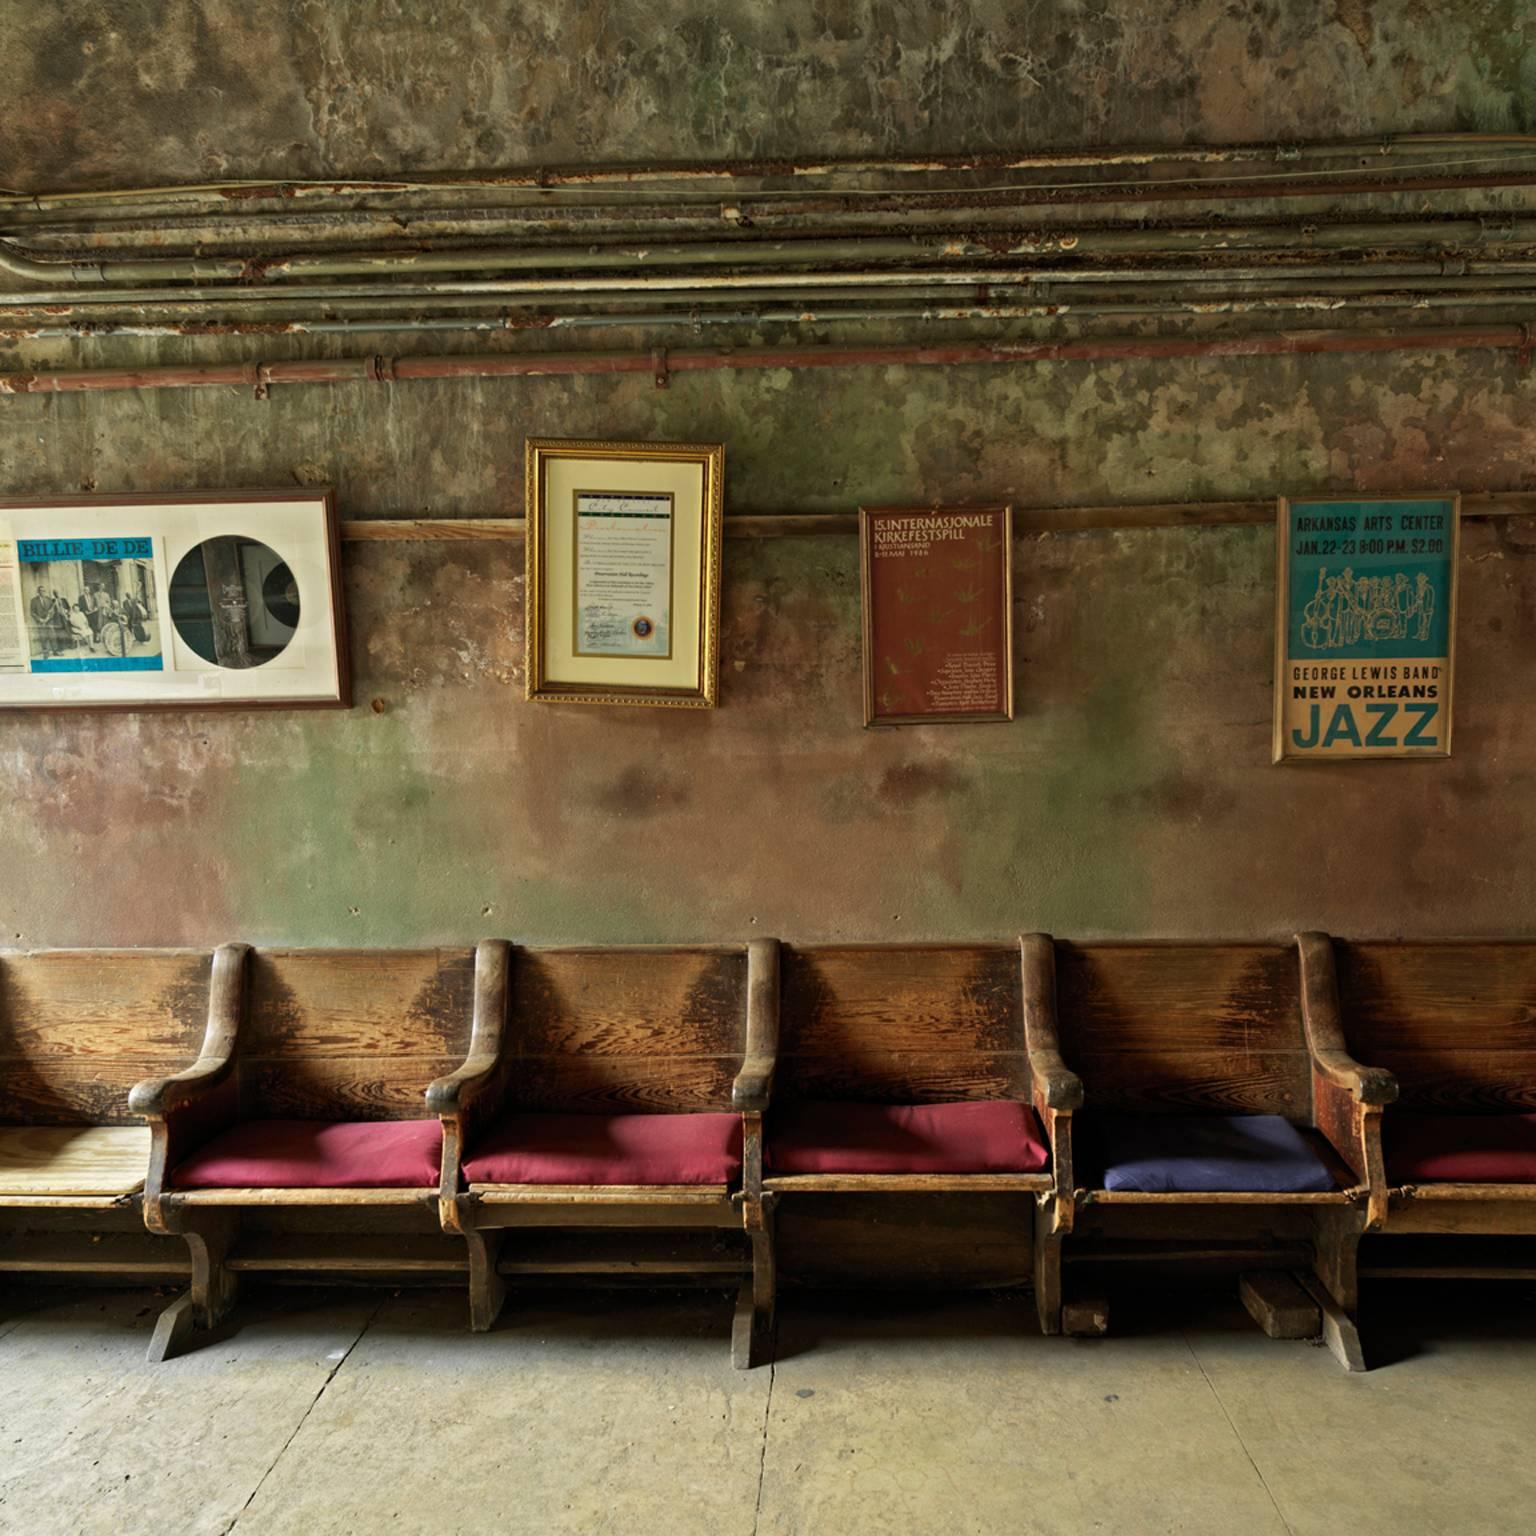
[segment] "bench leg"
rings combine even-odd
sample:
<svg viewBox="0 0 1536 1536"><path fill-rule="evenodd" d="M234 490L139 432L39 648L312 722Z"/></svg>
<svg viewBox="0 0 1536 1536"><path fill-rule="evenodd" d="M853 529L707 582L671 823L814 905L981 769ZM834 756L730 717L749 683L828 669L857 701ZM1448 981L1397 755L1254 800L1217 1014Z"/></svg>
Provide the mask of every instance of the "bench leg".
<svg viewBox="0 0 1536 1536"><path fill-rule="evenodd" d="M751 1274L742 1282L733 1321L732 1358L735 1369L749 1369L773 1359L776 1298L776 1261L774 1249L774 1216L772 1206L766 1202L747 1213L747 1229L751 1250Z"/></svg>
<svg viewBox="0 0 1536 1536"><path fill-rule="evenodd" d="M238 1276L228 1269L225 1260L238 1232L239 1218L236 1212L200 1212L193 1225L183 1214L178 1223L179 1233L188 1245L190 1264L190 1288L169 1305L158 1318L146 1355L148 1363L159 1363L182 1352L197 1331L211 1329L227 1317L236 1300Z"/></svg>
<svg viewBox="0 0 1536 1536"><path fill-rule="evenodd" d="M1045 1335L1058 1335L1062 1330L1062 1254L1063 1234L1055 1225L1052 1212L1046 1205L1036 1205L1033 1227L1033 1267L1034 1299L1041 1332Z"/></svg>
<svg viewBox="0 0 1536 1536"><path fill-rule="evenodd" d="M1367 1370L1356 1320L1358 1308L1358 1248L1363 1231L1364 1213L1351 1209L1326 1209L1318 1212L1314 1250L1314 1271L1308 1287L1321 1308L1324 1342L1347 1371Z"/></svg>
<svg viewBox="0 0 1536 1536"><path fill-rule="evenodd" d="M208 1330L224 1320L234 1306L238 1287L238 1276L228 1269L225 1260L238 1232L239 1216L232 1212L218 1212L199 1219L196 1228L185 1228L182 1234L188 1243L191 1260L191 1294L196 1326Z"/></svg>
<svg viewBox="0 0 1536 1536"><path fill-rule="evenodd" d="M485 1231L468 1228L463 1233L468 1248L469 1278L470 1326L473 1332L487 1332L493 1327L502 1309L506 1294L506 1281L497 1268L504 1234L498 1230Z"/></svg>
<svg viewBox="0 0 1536 1536"><path fill-rule="evenodd" d="M146 1355L146 1363L157 1364L180 1353L195 1328L195 1313L193 1296L189 1290L180 1294L158 1317Z"/></svg>

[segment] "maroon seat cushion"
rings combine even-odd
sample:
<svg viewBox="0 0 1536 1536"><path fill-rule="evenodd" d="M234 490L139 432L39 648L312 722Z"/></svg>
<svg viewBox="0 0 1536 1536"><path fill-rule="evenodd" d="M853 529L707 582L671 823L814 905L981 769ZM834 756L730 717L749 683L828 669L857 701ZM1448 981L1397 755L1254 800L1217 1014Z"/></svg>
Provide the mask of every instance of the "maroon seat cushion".
<svg viewBox="0 0 1536 1536"><path fill-rule="evenodd" d="M1421 1114L1388 1110L1383 1120L1383 1145L1387 1176L1392 1184L1434 1182L1536 1183L1536 1113L1516 1113L1461 1115Z"/></svg>
<svg viewBox="0 0 1536 1536"><path fill-rule="evenodd" d="M742 1117L733 1113L703 1113L599 1115L524 1113L504 1116L476 1145L474 1155L463 1162L466 1179L473 1184L727 1184L739 1176L742 1158Z"/></svg>
<svg viewBox="0 0 1536 1536"><path fill-rule="evenodd" d="M337 1122L251 1119L211 1140L175 1169L171 1182L174 1188L312 1188L429 1187L438 1185L441 1153L441 1123L436 1119L425 1120Z"/></svg>
<svg viewBox="0 0 1536 1536"><path fill-rule="evenodd" d="M768 1116L765 1167L778 1174L1020 1173L1044 1171L1049 1161L1048 1147L1031 1107L1013 1101L981 1101L916 1105L805 1101L773 1109Z"/></svg>

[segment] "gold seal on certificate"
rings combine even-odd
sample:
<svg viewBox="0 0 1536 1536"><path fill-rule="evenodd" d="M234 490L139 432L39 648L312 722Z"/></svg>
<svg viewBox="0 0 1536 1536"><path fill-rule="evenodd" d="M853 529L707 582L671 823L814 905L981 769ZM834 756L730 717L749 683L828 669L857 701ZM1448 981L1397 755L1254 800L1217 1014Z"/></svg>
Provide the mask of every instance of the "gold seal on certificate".
<svg viewBox="0 0 1536 1536"><path fill-rule="evenodd" d="M540 701L713 707L717 701L722 509L723 448L717 445L529 439L527 447L527 697Z"/></svg>
<svg viewBox="0 0 1536 1536"><path fill-rule="evenodd" d="M576 580L574 653L579 656L670 657L673 559L673 495L662 492L616 492L575 490Z"/></svg>

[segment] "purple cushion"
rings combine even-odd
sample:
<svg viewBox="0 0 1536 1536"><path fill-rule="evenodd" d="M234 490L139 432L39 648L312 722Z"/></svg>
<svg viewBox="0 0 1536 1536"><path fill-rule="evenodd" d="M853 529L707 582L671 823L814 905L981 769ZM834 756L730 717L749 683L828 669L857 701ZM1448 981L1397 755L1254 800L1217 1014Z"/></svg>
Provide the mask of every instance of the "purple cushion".
<svg viewBox="0 0 1536 1536"><path fill-rule="evenodd" d="M1031 1107L1014 1101L981 1101L903 1106L857 1102L805 1102L774 1109L768 1116L765 1155L765 1167L778 1174L1014 1173L1043 1171L1049 1161L1049 1150Z"/></svg>
<svg viewBox="0 0 1536 1536"><path fill-rule="evenodd" d="M1389 1111L1382 1122L1386 1170L1390 1183L1453 1182L1536 1183L1536 1113L1450 1115Z"/></svg>
<svg viewBox="0 0 1536 1536"><path fill-rule="evenodd" d="M438 1119L371 1122L256 1120L243 1122L209 1142L176 1168L171 1183L174 1188L317 1188L434 1187L439 1181L441 1155L441 1123Z"/></svg>
<svg viewBox="0 0 1536 1536"><path fill-rule="evenodd" d="M571 1184L576 1185L727 1184L739 1175L742 1157L742 1119L738 1113L698 1113L609 1115L527 1113L504 1116L478 1144L463 1166L467 1182L483 1184Z"/></svg>
<svg viewBox="0 0 1536 1536"><path fill-rule="evenodd" d="M1337 1188L1333 1177L1299 1131L1280 1115L1190 1117L1153 1115L1103 1116L1096 1126L1106 1191L1299 1193L1330 1191Z"/></svg>

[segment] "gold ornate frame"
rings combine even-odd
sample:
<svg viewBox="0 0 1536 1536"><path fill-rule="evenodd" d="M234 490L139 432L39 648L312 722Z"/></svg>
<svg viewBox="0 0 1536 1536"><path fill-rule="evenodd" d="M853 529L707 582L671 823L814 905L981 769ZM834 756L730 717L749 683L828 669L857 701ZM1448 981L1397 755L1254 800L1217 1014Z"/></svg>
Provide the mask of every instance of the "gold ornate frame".
<svg viewBox="0 0 1536 1536"><path fill-rule="evenodd" d="M723 527L723 445L528 438L525 446L526 698L536 701L697 708L716 708L719 688L719 629ZM631 681L611 682L552 679L548 674L547 628L551 611L547 593L548 541L552 535L546 497L548 464L554 459L649 463L698 464L703 474L699 529L697 671L692 687L644 686ZM674 516L687 516L690 509L674 505ZM674 581L687 578L687 572L674 570ZM586 657L582 660L601 662L602 658Z"/></svg>

